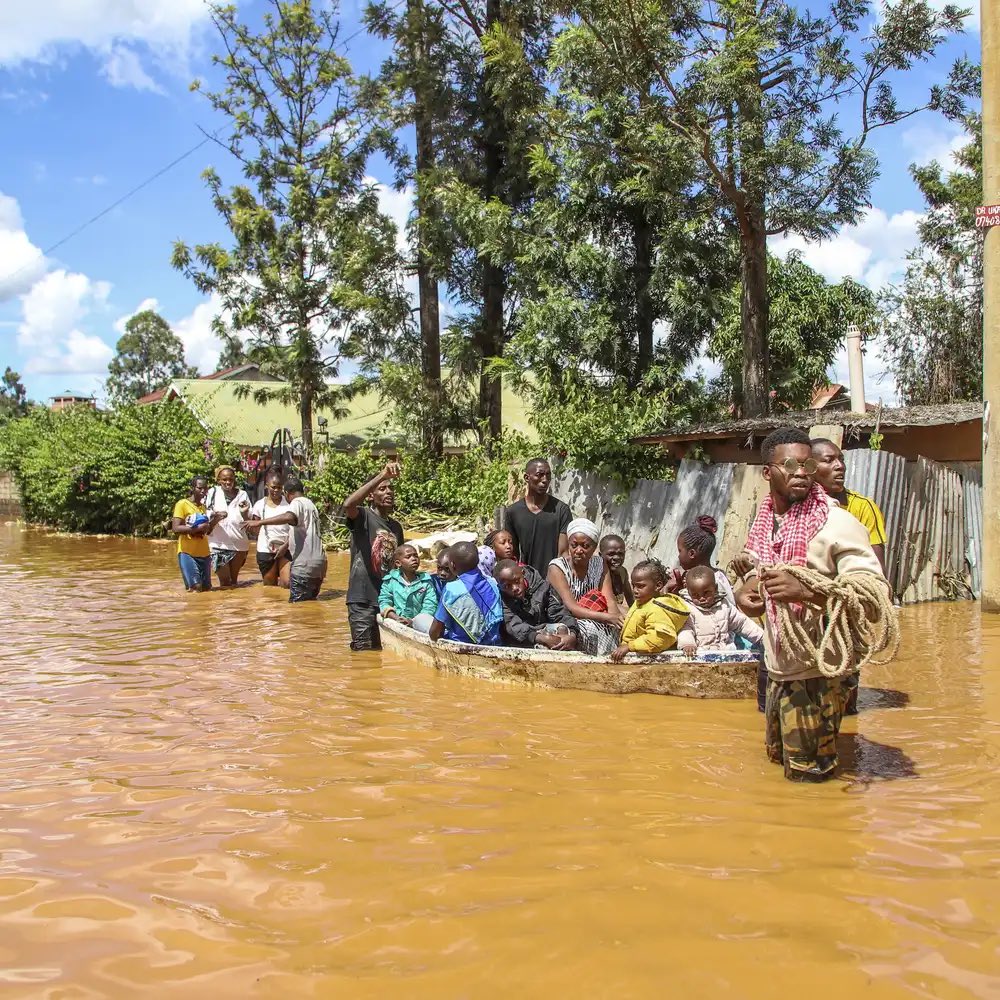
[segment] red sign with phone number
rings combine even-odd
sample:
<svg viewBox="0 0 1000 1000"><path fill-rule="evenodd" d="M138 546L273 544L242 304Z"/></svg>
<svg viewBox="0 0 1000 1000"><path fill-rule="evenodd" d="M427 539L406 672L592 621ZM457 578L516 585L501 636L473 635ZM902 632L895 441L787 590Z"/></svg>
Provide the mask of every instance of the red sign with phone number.
<svg viewBox="0 0 1000 1000"><path fill-rule="evenodd" d="M975 224L976 228L986 228L996 226L1000 226L1000 203L991 205L977 206L975 210Z"/></svg>

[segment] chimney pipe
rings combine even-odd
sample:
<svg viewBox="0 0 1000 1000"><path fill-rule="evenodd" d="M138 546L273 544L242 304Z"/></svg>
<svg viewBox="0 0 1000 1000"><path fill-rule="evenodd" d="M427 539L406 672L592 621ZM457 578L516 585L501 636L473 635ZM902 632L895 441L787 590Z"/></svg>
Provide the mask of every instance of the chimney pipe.
<svg viewBox="0 0 1000 1000"><path fill-rule="evenodd" d="M866 413L863 360L860 329L855 325L847 327L846 340L849 369L851 408L852 412L861 413Z"/></svg>

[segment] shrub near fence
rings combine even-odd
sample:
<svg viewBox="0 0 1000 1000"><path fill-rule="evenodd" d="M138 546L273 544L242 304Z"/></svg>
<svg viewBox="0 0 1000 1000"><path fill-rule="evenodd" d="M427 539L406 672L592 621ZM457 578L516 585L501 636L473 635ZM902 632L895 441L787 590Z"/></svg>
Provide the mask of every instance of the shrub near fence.
<svg viewBox="0 0 1000 1000"><path fill-rule="evenodd" d="M401 453L402 476L396 482L397 515L408 528L423 529L445 522L473 529L481 522L491 522L495 507L507 502L509 461L523 461L529 450L524 442L509 442L502 456L490 460L479 448L460 455L445 456L440 461L419 453ZM344 500L361 485L373 478L385 466L386 458L362 449L353 453L328 452L323 459L323 468L307 486L307 494L327 515L332 534L339 542L347 541L347 530L338 516Z"/></svg>
<svg viewBox="0 0 1000 1000"><path fill-rule="evenodd" d="M195 474L210 475L215 464L233 464L237 451L224 443L206 440L204 429L185 407L175 402L146 407L126 407L111 414L77 406L59 413L40 408L0 427L0 467L11 470L20 489L25 519L69 531L159 535L177 500L187 494L189 481Z"/></svg>

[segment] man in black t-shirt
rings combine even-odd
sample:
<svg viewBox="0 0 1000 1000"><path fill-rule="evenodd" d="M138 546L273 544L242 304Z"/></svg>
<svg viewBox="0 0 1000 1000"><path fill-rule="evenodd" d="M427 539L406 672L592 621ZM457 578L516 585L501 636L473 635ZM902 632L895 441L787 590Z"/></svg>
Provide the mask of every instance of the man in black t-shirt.
<svg viewBox="0 0 1000 1000"><path fill-rule="evenodd" d="M505 509L504 527L512 535L522 563L531 566L545 579L550 561L568 552L568 544L566 531L572 517L569 507L562 501L551 496L549 492L552 474L548 461L538 458L529 462L525 469L526 497Z"/></svg>
<svg viewBox="0 0 1000 1000"><path fill-rule="evenodd" d="M400 468L397 462L389 462L380 473L345 500L344 507L346 522L351 532L351 562L346 602L352 638L351 649L358 651L382 649L376 618L378 613L378 596L383 576L392 568L395 549L404 542L400 523L391 517L395 504L393 480L400 476ZM361 506L367 499L371 505Z"/></svg>

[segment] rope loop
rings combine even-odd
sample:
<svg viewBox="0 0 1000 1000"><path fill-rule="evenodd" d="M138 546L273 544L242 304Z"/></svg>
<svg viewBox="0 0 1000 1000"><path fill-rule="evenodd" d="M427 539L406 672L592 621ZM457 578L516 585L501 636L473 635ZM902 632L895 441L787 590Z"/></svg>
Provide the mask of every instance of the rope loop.
<svg viewBox="0 0 1000 1000"><path fill-rule="evenodd" d="M800 659L814 664L825 677L840 677L860 669L871 663L886 663L898 653L900 636L897 612L891 601L889 588L881 575L864 571L844 574L832 579L803 566L782 564L772 568L786 572L824 599L825 605L825 626L818 645L811 632L788 604L775 603L780 644Z"/></svg>

